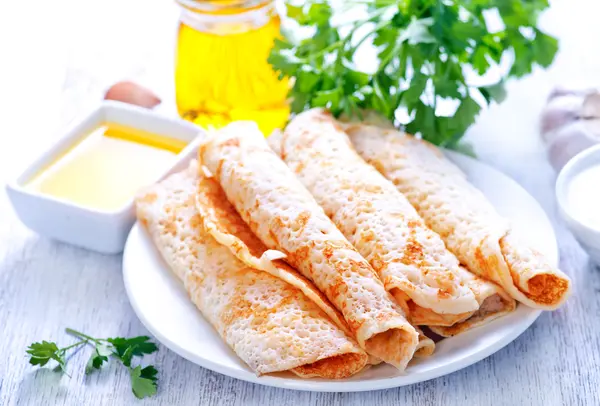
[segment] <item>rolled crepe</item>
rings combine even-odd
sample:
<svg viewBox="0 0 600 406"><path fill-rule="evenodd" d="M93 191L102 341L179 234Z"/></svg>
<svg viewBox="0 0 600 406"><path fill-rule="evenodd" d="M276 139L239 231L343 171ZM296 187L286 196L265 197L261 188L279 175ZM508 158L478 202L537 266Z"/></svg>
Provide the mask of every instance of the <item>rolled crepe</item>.
<svg viewBox="0 0 600 406"><path fill-rule="evenodd" d="M201 161L220 183L228 198L246 223L268 248L282 252L286 256L285 261L314 283L341 313L357 341L370 354L403 370L413 355L418 344L418 334L405 318L402 311L394 302L369 264L342 235L314 199L284 163L271 150L255 124L250 122L237 122L223 128L201 145L199 154Z"/></svg>
<svg viewBox="0 0 600 406"><path fill-rule="evenodd" d="M259 375L269 373L288 370L302 377L314 376L332 379L349 377L364 368L368 359L367 354L333 322L321 308L299 289L285 281L266 272L254 269L237 260L228 247L219 244L201 226L201 219L196 208L195 196L198 182L197 166L192 165L188 170L174 175L157 185L151 187L138 197L136 204L138 219L148 230L155 244L170 268L181 279L193 302L225 341L245 363Z"/></svg>
<svg viewBox="0 0 600 406"><path fill-rule="evenodd" d="M562 272L549 264L545 257L524 243L512 232L508 221L499 215L483 194L468 181L466 175L443 155L436 147L426 142L396 131L375 126L351 124L346 129L357 152L397 186L412 204L428 226L440 235L448 247L469 270L500 285L515 299L529 306L542 309L555 309L566 300L570 290L571 280Z"/></svg>
<svg viewBox="0 0 600 406"><path fill-rule="evenodd" d="M329 113L320 109L315 109L296 116L279 139L268 139L270 143L315 198L342 233L370 263L378 273L385 286L409 314L410 323L418 325L453 327L453 331L462 331L490 320L515 309L515 302L503 290L494 284L476 277L460 266L455 256L447 250L441 238L427 227L411 205L395 186L358 155L351 145L348 137Z"/></svg>

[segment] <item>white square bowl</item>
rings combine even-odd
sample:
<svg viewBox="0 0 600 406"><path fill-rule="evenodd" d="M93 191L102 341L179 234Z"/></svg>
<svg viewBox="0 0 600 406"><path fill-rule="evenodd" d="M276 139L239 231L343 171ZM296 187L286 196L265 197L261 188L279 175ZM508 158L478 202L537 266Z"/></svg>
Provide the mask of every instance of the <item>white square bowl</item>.
<svg viewBox="0 0 600 406"><path fill-rule="evenodd" d="M82 206L66 200L40 193L25 187L26 183L41 170L52 163L72 146L89 135L94 129L107 122L115 123L187 142L188 144L177 156L172 165L166 168L157 181L171 173L184 168L197 151L197 144L204 134L198 126L180 119L162 116L154 111L118 102L106 101L72 127L52 146L31 163L24 172L8 183L6 188L10 200L20 220L28 227L40 235L85 248L107 254L114 254L122 252L128 234L135 221L134 196L121 208L114 211L104 211Z"/></svg>

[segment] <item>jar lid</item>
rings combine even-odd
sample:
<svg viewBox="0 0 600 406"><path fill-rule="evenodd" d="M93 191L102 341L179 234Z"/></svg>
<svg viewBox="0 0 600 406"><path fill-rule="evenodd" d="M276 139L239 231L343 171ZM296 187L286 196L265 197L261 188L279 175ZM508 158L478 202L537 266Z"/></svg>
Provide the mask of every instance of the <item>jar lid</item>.
<svg viewBox="0 0 600 406"><path fill-rule="evenodd" d="M223 13L235 13L246 10L259 7L266 4L274 2L271 0L176 0L177 3L184 7L193 11L208 13L214 12Z"/></svg>

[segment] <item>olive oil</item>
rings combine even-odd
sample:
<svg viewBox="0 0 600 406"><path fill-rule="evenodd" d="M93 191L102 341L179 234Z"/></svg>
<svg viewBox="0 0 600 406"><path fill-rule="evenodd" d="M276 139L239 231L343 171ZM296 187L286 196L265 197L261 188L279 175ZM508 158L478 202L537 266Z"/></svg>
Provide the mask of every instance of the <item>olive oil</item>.
<svg viewBox="0 0 600 406"><path fill-rule="evenodd" d="M205 10L184 8L179 28L175 72L176 98L179 114L184 118L205 127L219 127L235 120L255 120L265 135L269 135L274 129L282 127L288 119L289 109L286 100L288 89L287 80L280 80L267 61L268 56L276 38L280 36L280 21L271 2L254 3L244 8L245 2L196 2L189 3L197 6L211 4L215 7ZM220 3L236 3L227 7Z"/></svg>

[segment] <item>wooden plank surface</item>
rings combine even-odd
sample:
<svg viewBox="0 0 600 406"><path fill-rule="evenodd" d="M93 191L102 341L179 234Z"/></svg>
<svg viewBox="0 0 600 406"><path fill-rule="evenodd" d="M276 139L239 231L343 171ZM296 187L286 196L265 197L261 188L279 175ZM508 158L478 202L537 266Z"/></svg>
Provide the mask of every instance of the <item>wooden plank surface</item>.
<svg viewBox="0 0 600 406"><path fill-rule="evenodd" d="M561 38L562 51L552 69L511 84L507 101L486 111L467 135L481 159L513 177L541 203L555 226L563 269L575 280L575 293L564 307L554 313L544 313L527 332L496 354L466 369L438 379L408 387L364 393L311 393L269 388L232 379L198 367L160 346L160 351L146 359L160 367L159 395L141 403L132 396L127 373L115 366L89 377L82 376L87 354L76 354L70 363L71 378L47 370L34 368L27 363L24 350L30 342L46 339L70 343L63 331L68 326L101 336L147 334L133 312L125 294L121 274L121 257L101 255L38 237L19 222L3 193L0 199L0 405L173 405L285 405L289 404L334 405L587 405L600 403L600 299L600 271L589 264L587 259L558 216L553 193L555 174L546 162L544 149L537 137L537 117L552 84L576 80L589 86L600 85L600 52L590 52L600 31L590 1L556 2L545 20ZM11 58L0 69L0 131L3 138L11 140L7 148L0 148L0 175L5 181L28 161L32 154L51 142L58 130L97 101L108 84L123 77L142 77L160 89L169 89L169 68L176 9L169 1L152 2L107 0L101 4L84 1L64 0L50 3L37 1L41 11L31 18L45 36L9 35L19 31L22 16L29 6L10 1L0 4L0 38L14 38L5 50ZM112 17L109 33L103 23Z"/></svg>

